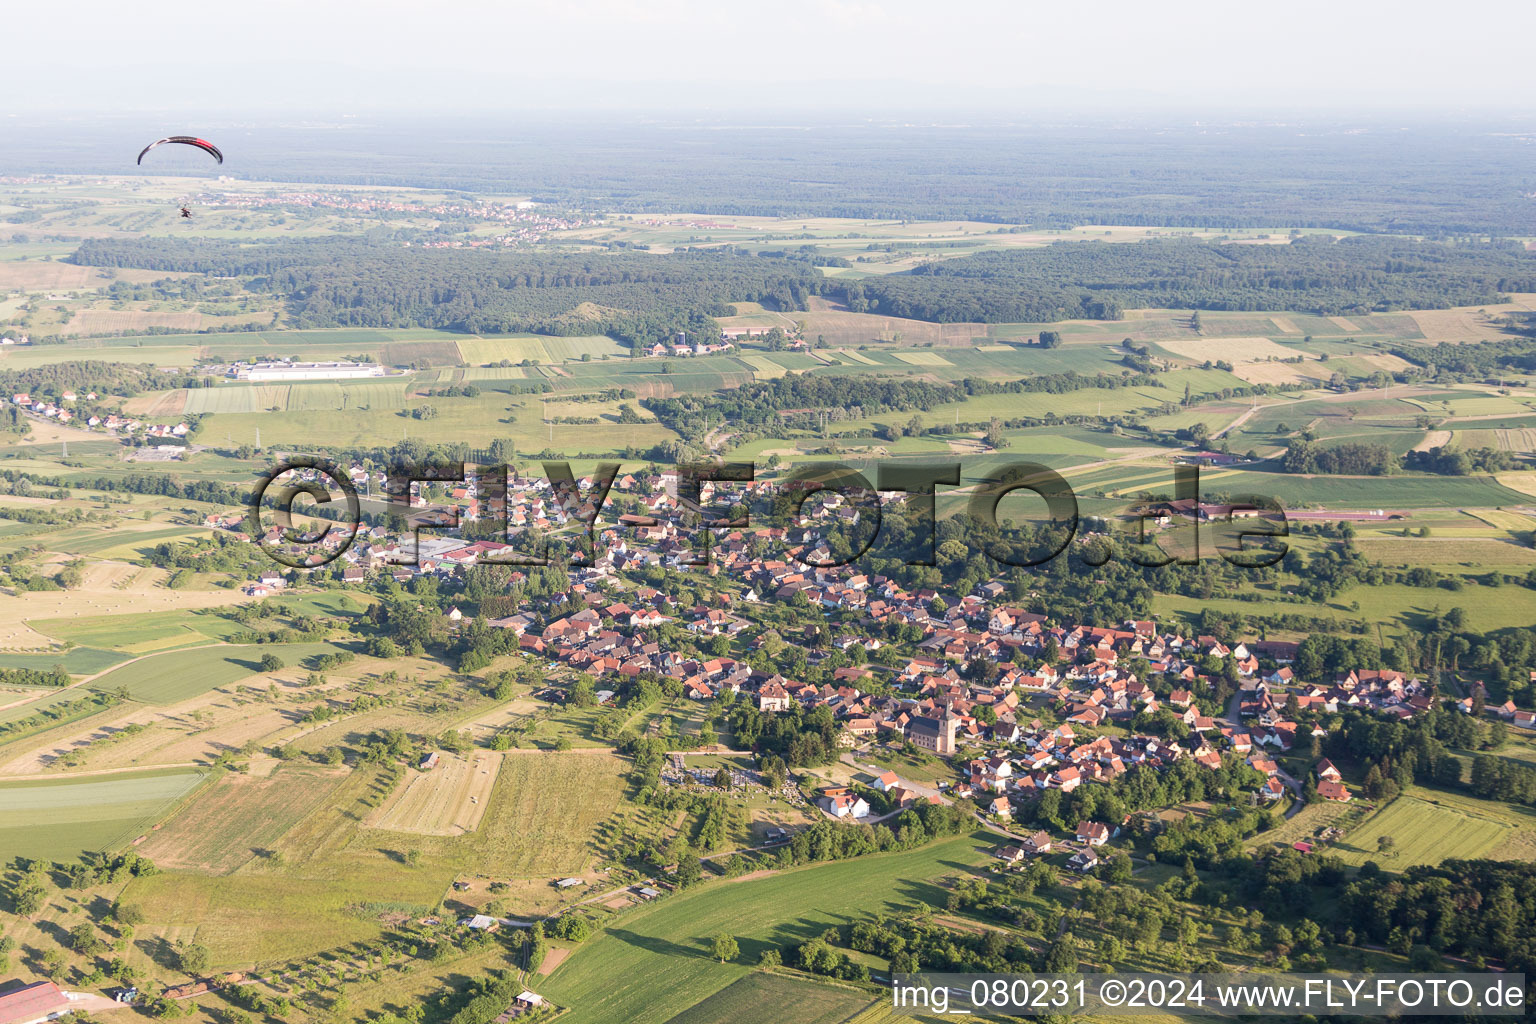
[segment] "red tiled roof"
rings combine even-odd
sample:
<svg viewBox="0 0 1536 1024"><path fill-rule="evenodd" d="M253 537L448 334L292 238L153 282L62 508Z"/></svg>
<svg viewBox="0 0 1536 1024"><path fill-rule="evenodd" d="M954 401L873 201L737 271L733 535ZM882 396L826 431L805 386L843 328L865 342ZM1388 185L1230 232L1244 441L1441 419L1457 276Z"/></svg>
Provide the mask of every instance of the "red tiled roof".
<svg viewBox="0 0 1536 1024"><path fill-rule="evenodd" d="M0 1024L39 1019L67 1007L69 1003L57 985L48 981L40 981L4 995L0 995Z"/></svg>

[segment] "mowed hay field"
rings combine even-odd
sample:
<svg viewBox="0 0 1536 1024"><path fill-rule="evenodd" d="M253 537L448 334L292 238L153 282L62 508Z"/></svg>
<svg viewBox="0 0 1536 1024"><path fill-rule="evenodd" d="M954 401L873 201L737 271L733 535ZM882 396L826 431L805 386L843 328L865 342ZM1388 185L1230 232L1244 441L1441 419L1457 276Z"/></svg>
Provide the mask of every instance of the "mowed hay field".
<svg viewBox="0 0 1536 1024"><path fill-rule="evenodd" d="M1437 802L1438 795L1424 790L1423 797L1403 794L1369 817L1327 852L1349 864L1358 865L1372 859L1386 869L1399 871L1415 865L1437 865L1446 859L1472 859L1481 857L1513 838L1517 830L1514 824ZM1378 840L1384 836L1391 836L1394 845L1388 852L1378 852Z"/></svg>
<svg viewBox="0 0 1536 1024"><path fill-rule="evenodd" d="M162 868L195 870L215 874L227 874L272 848L288 829L328 798L346 776L346 770L327 770L316 767L283 765L271 774L259 777L228 772L217 779L213 786L170 822L153 834L138 850Z"/></svg>
<svg viewBox="0 0 1536 1024"><path fill-rule="evenodd" d="M1250 383L1283 384L1306 380L1325 379L1328 375L1326 368L1319 371L1315 354L1307 353L1278 344L1267 337L1194 337L1157 341L1158 346L1173 355L1198 364L1208 361L1224 361L1233 365L1235 375ZM1299 363L1282 362L1303 354L1307 362Z"/></svg>
<svg viewBox="0 0 1536 1024"><path fill-rule="evenodd" d="M122 625L118 635L125 642L133 642L131 629L126 626L131 614L139 615L176 609L187 610L249 602L250 598L234 590L205 591L153 589L159 570L150 570L140 574L124 589L36 592L14 595L0 594L0 651L25 652L57 650L59 638L88 646L114 646L82 641L61 631L58 636L33 628L33 623L52 629L70 622L86 622L100 616L118 615Z"/></svg>
<svg viewBox="0 0 1536 1024"><path fill-rule="evenodd" d="M70 861L87 850L107 850L131 841L195 788L205 777L201 770L182 769L79 779L51 779L0 784L0 862L20 856Z"/></svg>
<svg viewBox="0 0 1536 1024"><path fill-rule="evenodd" d="M541 878L582 874L594 866L598 853L593 836L595 829L617 811L622 803L626 763L605 749L560 752L512 751L505 753L482 819L475 832L457 835L423 835L415 842L426 856L446 860L458 868L506 878ZM400 843L402 836L381 828L366 835L363 842Z"/></svg>
<svg viewBox="0 0 1536 1024"><path fill-rule="evenodd" d="M541 363L555 363L587 356L596 360L606 355L613 359L630 357L630 350L605 335L560 337L523 335L491 338L477 337L457 340L457 345L462 361L472 366L508 360L515 363L531 359Z"/></svg>
<svg viewBox="0 0 1536 1024"><path fill-rule="evenodd" d="M102 334L116 332L142 331L147 328L166 328L182 331L196 331L203 327L205 318L198 311L156 312L135 310L81 309L76 311L62 333L67 334ZM186 367L194 365L197 351L188 347ZM254 318L247 317L238 322L248 321Z"/></svg>
<svg viewBox="0 0 1536 1024"><path fill-rule="evenodd" d="M282 858L254 857L229 875L215 876L197 870L171 870L132 882L125 898L143 905L150 914L144 933L179 938L194 936L212 950L215 967L296 956L376 937L388 923L359 909L369 904L406 903L421 905L423 914L439 901L453 878L469 875L512 881L516 912L553 897L552 878L586 873L597 857L595 828L620 808L625 762L607 751L540 752L507 752L484 819L477 831L455 836L429 836L367 827L363 823L389 788L372 765L353 769L271 846ZM282 791L295 796L299 777L278 771ZM406 862L410 851L419 854L416 867Z"/></svg>
<svg viewBox="0 0 1536 1024"><path fill-rule="evenodd" d="M396 791L368 823L372 827L387 830L437 836L456 836L477 830L490 802L489 798L499 774L502 758L492 752L478 751L468 757L444 756L430 771L414 773L405 787Z"/></svg>
<svg viewBox="0 0 1536 1024"><path fill-rule="evenodd" d="M869 1005L871 1000L867 993L833 983L756 971L742 978L673 1018L667 1024L779 1024L788 1020L798 1024L840 1024Z"/></svg>

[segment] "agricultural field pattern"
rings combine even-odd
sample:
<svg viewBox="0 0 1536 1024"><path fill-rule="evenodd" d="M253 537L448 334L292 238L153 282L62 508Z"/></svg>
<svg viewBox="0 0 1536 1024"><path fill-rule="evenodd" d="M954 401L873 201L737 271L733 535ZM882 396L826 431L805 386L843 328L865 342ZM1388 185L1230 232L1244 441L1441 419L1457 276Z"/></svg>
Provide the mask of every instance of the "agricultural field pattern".
<svg viewBox="0 0 1536 1024"><path fill-rule="evenodd" d="M1134 223L1096 223L1076 205L1034 219L983 194L964 209L772 208L774 192L729 203L651 172L627 195L493 184L420 167L359 185L315 165L305 181L52 171L0 177L0 983L46 980L99 997L134 986L139 1002L110 1011L227 1024L489 1024L509 1013L570 1024L864 1024L971 1017L892 1014L886 981L909 971L1528 970L1536 867L1536 250L1471 207L1443 230L1382 226L1368 197L1319 197L1270 217L1170 215L1099 197ZM323 529L353 493L359 519L315 544L325 564L297 569L272 557L294 538L252 493L301 455L337 474L295 518ZM700 500L719 520L706 530L680 511L679 464L750 463L753 481L715 481ZM826 489L785 513L797 473L856 472L875 507ZM890 483L904 470L941 472L931 508ZM1071 494L1066 518L1029 485L1049 478ZM566 463L582 497L565 503L550 479Z"/></svg>

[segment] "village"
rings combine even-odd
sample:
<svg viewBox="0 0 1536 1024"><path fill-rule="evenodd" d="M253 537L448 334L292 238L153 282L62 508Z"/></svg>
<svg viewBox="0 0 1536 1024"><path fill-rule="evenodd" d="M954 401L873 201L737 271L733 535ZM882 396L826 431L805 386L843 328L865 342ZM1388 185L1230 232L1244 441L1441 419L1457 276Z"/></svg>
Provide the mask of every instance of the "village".
<svg viewBox="0 0 1536 1024"><path fill-rule="evenodd" d="M1016 821L1030 802L1052 789L1065 796L1086 783L1110 785L1138 767L1163 772L1184 761L1213 772L1241 765L1254 803L1302 805L1304 771L1281 766L1287 754L1303 758L1327 734L1319 719L1351 708L1405 721L1434 707L1435 695L1422 681L1393 670L1355 670L1322 680L1300 678L1293 667L1300 644L1289 640L1227 640L1163 629L1149 619L1109 627L1062 623L1016 605L1003 582L989 581L960 596L903 588L891 579L850 566L814 568L828 551L820 529L711 531L711 564L700 570L711 596L685 608L656 587L635 584L632 570L682 568L692 552L670 517L678 508L675 473L651 471L617 477L612 486L622 513L600 531L591 564L570 567L567 598L581 607L552 615L536 605L482 622L525 654L548 662L547 675L587 673L607 703L641 678L659 679L692 702L748 704L764 715L830 710L846 759L903 749L940 759L950 767L936 786L915 785L891 771L874 772L860 785L825 785L813 798L828 818L874 822L923 800L969 799L993 827ZM449 594L465 572L513 553L512 543L419 534L416 542L361 524L337 564L340 582L357 585L435 578ZM559 531L594 511L561 506L548 479L508 472L506 497L484 495L473 482L432 486L411 494L410 503L444 526L504 514L514 530ZM782 602L819 610L831 619L825 641L806 655L813 665L840 651L840 665L821 686L756 668L728 651L758 651L766 640L756 609ZM1324 758L1316 764L1315 798L1344 804L1355 797L1337 770ZM685 630L698 643L720 638L717 657L675 651L653 638L659 626ZM250 594L267 597L299 578L274 571L247 585ZM387 486L384 475L354 464L348 472L355 484ZM245 519L233 512L205 524L245 536ZM1509 705L1494 711L1526 729L1536 717ZM1099 841L1085 845L1074 868L1093 870ZM1039 832L1007 850L1033 852L1050 844ZM760 554L764 538L789 545L782 559ZM468 628L472 618L450 605L449 629ZM1124 823L1085 823L1095 837ZM576 480L579 494L589 494L592 481ZM881 793L879 815L866 796ZM679 764L669 783L690 774ZM1454 705L1470 715L1471 699ZM274 526L264 540L282 539ZM544 694L560 700L559 685Z"/></svg>

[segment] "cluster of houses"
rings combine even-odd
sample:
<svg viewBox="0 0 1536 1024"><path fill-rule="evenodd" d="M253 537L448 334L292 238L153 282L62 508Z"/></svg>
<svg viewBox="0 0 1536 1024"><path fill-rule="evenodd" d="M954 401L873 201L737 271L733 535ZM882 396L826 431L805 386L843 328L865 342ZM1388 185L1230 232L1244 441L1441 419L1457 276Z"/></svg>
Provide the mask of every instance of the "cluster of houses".
<svg viewBox="0 0 1536 1024"><path fill-rule="evenodd" d="M41 417L67 423L74 419L75 415L67 406L74 405L80 398L74 391L66 391L61 394L58 402L36 398L28 393L14 393L11 402L25 411ZM86 396L87 400L95 400L97 396L93 391Z"/></svg>
<svg viewBox="0 0 1536 1024"><path fill-rule="evenodd" d="M147 438L182 439L188 435L190 428L185 422L174 424L146 424L138 420L111 413L104 416L93 413L82 421L83 426L117 435L139 435ZM67 424L77 421L77 415L70 407L81 401L96 402L99 396L93 391L80 395L73 391L63 391L57 401L37 398L28 393L16 393L11 397L12 404L37 417Z"/></svg>
<svg viewBox="0 0 1536 1024"><path fill-rule="evenodd" d="M1008 865L1017 865L1031 857L1046 856L1065 846L1074 850L1067 863L1069 868L1080 873L1089 873L1099 866L1101 859L1098 850L1112 838L1119 835L1120 829L1100 822L1086 821L1078 824L1074 835L1075 847L1057 840L1047 831L1038 831L1018 843L1004 846L995 851L994 855Z"/></svg>
<svg viewBox="0 0 1536 1024"><path fill-rule="evenodd" d="M671 343L659 342L641 350L644 356L651 357L684 357L703 356L730 352L735 346L728 340L713 342L698 341L689 343L684 335L678 334Z"/></svg>
<svg viewBox="0 0 1536 1024"><path fill-rule="evenodd" d="M1286 728L1291 705L1299 712L1311 711L1337 713L1352 708L1371 711L1405 721L1433 707L1434 698L1424 683L1395 670L1355 670L1338 675L1331 685L1298 682L1289 667L1282 667L1242 691L1242 717L1253 719L1266 729ZM1285 691L1271 690L1270 684L1286 686Z"/></svg>
<svg viewBox="0 0 1536 1024"><path fill-rule="evenodd" d="M346 192L294 191L274 193L226 192L210 194L203 201L225 207L244 209L272 208L285 209L294 207L333 210L364 216L383 214L421 215L458 221L481 221L501 225L506 230L495 235L468 235L413 243L424 248L476 248L511 245L538 240L551 231L568 230L600 223L600 218L579 214L557 214L541 210L531 201L506 202L472 201L407 202L400 199Z"/></svg>
<svg viewBox="0 0 1536 1024"><path fill-rule="evenodd" d="M1268 757L1322 732L1297 720L1297 711L1337 712L1354 706L1405 719L1430 708L1432 697L1422 683L1392 671L1352 671L1327 684L1299 681L1292 667L1299 645L1288 641L1225 642L1213 636L1186 637L1145 620L1107 627L1052 623L1043 615L1010 605L1007 585L989 581L957 600L849 566L815 569L826 543L817 529L716 530L706 574L719 581L708 598L690 607L678 606L663 592L625 580L624 569L677 564L693 553L667 517L677 505L675 475L621 476L613 487L635 509L603 528L592 564L572 568L566 598L581 608L549 619L533 607L488 623L512 631L523 651L592 675L613 690L644 674L676 680L687 698L706 702L726 693L752 701L763 713L829 707L844 745L903 741L945 757L987 748L998 752L968 760L958 789L1001 819L1012 815L1012 803L1053 787L1068 792L1084 782L1108 782L1137 764L1162 768L1187 757L1214 770L1230 750L1266 777L1259 798L1276 801L1296 785ZM766 642L748 609L757 602L801 599L829 612L854 612L840 621L915 627L919 636L906 660L891 667L865 664L886 642L851 625L808 656L819 661L827 646L849 652L853 663L819 685L759 671L732 657L703 657L665 648L646 632L668 623L702 636L742 636L752 647ZM343 579L363 581L380 572L404 581L418 575L452 576L509 548L503 542L422 535L418 545L364 525L342 564ZM567 518L546 478L509 475L507 497L485 497L472 482L452 485L444 523L500 513L521 526L558 527ZM1201 709L1194 694L1205 691L1205 668L1213 658L1229 664L1241 690L1236 720ZM1129 726L1140 714L1170 712L1189 728L1179 740L1137 735L1077 740L1106 724ZM859 817L856 794L823 794L824 806L835 815ZM1060 724L1045 728L1025 707L1031 697L1056 707ZM764 534L784 547L786 559L763 554ZM216 523L239 531L244 518L232 513ZM354 465L348 475L371 483L370 471ZM1138 672L1164 680L1160 696ZM978 662L999 667L976 677L970 668ZM1349 799L1342 783L1325 798ZM444 512L413 497L413 507Z"/></svg>

